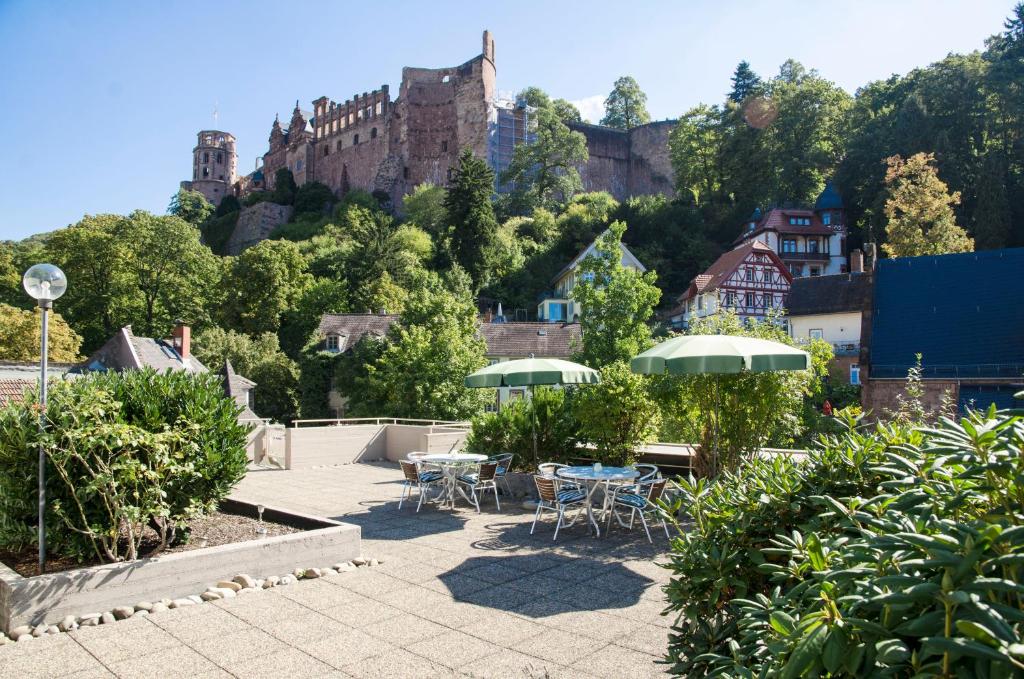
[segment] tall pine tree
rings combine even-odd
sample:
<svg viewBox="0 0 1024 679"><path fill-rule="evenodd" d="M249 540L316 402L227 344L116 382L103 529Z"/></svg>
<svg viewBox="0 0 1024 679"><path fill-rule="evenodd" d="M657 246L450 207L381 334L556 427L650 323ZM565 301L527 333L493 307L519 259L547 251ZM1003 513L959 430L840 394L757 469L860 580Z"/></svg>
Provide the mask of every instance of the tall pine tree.
<svg viewBox="0 0 1024 679"><path fill-rule="evenodd" d="M467 148L462 152L453 182L446 195L445 205L450 232L450 246L453 260L470 274L475 287L479 288L485 281L488 269L488 257L492 251L497 235L498 225L491 200L494 189L494 174L485 161L474 156L471 150Z"/></svg>

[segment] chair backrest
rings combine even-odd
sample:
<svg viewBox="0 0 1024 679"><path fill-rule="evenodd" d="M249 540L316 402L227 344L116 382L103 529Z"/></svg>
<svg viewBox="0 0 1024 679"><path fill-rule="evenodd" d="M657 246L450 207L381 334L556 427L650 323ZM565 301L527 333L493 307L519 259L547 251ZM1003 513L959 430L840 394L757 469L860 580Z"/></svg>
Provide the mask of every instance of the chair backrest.
<svg viewBox="0 0 1024 679"><path fill-rule="evenodd" d="M559 463L543 463L538 465L538 474L541 475L552 478L557 478L557 469L565 468L569 466L567 465Z"/></svg>
<svg viewBox="0 0 1024 679"><path fill-rule="evenodd" d="M557 502L557 493L554 479L537 473L534 478L540 500L544 502L553 503Z"/></svg>
<svg viewBox="0 0 1024 679"><path fill-rule="evenodd" d="M417 483L419 482L419 474L417 464L406 460L401 460L400 463L406 481Z"/></svg>
<svg viewBox="0 0 1024 679"><path fill-rule="evenodd" d="M647 484L649 488L647 495L649 502L654 503L661 498L664 493L668 480L663 478L649 481Z"/></svg>
<svg viewBox="0 0 1024 679"><path fill-rule="evenodd" d="M500 476L508 472L511 468L514 454L510 453L500 453L489 458L488 462L495 462L497 465L497 474Z"/></svg>
<svg viewBox="0 0 1024 679"><path fill-rule="evenodd" d="M642 482L653 479L658 477L659 473L659 469L656 465L645 463L640 463L632 466L641 473L637 481Z"/></svg>
<svg viewBox="0 0 1024 679"><path fill-rule="evenodd" d="M498 466L498 462L484 462L479 465L478 481L488 481L494 479Z"/></svg>

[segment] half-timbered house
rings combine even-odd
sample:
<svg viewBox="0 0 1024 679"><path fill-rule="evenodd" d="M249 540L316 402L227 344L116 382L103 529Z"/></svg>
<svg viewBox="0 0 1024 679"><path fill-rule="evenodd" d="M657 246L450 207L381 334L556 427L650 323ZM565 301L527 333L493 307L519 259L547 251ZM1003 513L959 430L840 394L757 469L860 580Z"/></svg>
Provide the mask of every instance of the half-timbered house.
<svg viewBox="0 0 1024 679"><path fill-rule="evenodd" d="M724 309L730 309L743 319L762 320L771 311L784 309L792 280L792 275L783 261L770 247L761 241L750 240L723 254L703 273L694 278L686 290L678 299L678 305L670 314L671 325L684 328L697 319L715 314Z"/></svg>

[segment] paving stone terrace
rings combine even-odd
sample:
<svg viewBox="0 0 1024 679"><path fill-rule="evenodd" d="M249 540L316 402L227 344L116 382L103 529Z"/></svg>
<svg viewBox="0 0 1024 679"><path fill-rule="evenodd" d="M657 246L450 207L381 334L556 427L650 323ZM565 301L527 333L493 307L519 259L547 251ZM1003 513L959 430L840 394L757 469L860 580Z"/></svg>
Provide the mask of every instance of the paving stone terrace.
<svg viewBox="0 0 1024 679"><path fill-rule="evenodd" d="M235 493L237 497L355 523L362 528L364 554L385 560L381 565L227 599L0 647L0 677L45 677L242 677L643 677L664 675L665 666L656 663L666 648L670 618L661 615L667 571L654 564L665 556L667 541L659 531L652 548L639 528L629 533L613 527L610 537L590 537L582 520L552 543L553 514L530 536L531 513L508 501L499 513L489 495L480 514L462 504L453 512L426 506L418 515L413 505L397 509L402 477L395 464L357 464L290 471L251 471Z"/></svg>

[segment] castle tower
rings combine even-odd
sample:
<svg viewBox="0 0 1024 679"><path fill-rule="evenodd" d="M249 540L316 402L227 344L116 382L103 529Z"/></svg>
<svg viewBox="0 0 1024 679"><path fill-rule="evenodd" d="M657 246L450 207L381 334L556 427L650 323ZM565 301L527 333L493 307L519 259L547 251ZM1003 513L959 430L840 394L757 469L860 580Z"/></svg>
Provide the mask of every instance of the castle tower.
<svg viewBox="0 0 1024 679"><path fill-rule="evenodd" d="M182 188L201 192L213 205L218 205L224 196L230 193L237 178L237 158L234 136L225 132L214 130L203 130L197 134L197 144L193 150L193 180L180 183Z"/></svg>

